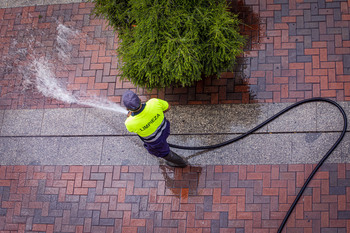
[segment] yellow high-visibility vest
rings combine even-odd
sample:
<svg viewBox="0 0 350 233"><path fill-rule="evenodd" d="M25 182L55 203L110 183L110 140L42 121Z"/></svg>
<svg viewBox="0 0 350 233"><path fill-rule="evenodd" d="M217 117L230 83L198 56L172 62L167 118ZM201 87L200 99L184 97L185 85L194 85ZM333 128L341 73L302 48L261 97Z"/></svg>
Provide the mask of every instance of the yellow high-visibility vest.
<svg viewBox="0 0 350 233"><path fill-rule="evenodd" d="M146 102L144 109L141 112L134 116L130 116L126 119L125 124L128 131L131 132L137 133L139 136L144 137L150 136L152 134L157 130L163 121L165 117L164 116L164 111L168 109L169 105L167 101L155 98L153 98Z"/></svg>

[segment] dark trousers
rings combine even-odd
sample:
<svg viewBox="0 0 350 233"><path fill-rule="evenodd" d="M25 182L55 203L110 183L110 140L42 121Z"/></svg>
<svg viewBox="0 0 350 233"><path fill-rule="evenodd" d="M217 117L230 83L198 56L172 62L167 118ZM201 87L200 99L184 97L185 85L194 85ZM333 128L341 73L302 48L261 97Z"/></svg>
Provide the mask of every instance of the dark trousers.
<svg viewBox="0 0 350 233"><path fill-rule="evenodd" d="M152 142L148 142L142 141L144 142L144 146L148 151L151 154L157 157L164 157L170 153L170 149L168 144L167 141L166 141L170 133L170 123L167 119L167 125L163 131L162 131L160 136L156 141Z"/></svg>

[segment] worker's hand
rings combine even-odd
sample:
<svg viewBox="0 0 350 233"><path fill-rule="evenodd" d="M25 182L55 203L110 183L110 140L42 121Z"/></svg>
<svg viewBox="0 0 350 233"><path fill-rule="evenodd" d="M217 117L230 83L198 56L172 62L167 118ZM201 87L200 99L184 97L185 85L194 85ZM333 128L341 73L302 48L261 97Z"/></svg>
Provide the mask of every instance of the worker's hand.
<svg viewBox="0 0 350 233"><path fill-rule="evenodd" d="M127 115L127 117L131 116L132 112L130 110Z"/></svg>
<svg viewBox="0 0 350 233"><path fill-rule="evenodd" d="M169 104L167 109L164 111L163 112L165 113L169 111L170 109L170 104Z"/></svg>

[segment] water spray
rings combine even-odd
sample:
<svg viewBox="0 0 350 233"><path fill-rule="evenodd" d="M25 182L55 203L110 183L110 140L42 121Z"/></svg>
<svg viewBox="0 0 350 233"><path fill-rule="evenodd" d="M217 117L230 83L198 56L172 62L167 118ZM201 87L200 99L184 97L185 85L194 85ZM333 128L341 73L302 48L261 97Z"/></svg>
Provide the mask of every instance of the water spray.
<svg viewBox="0 0 350 233"><path fill-rule="evenodd" d="M24 79L23 86L29 86L33 81L29 79L34 75L34 84L37 90L42 94L47 97L53 98L69 104L75 104L87 106L115 112L125 114L129 113L126 109L115 103L107 99L94 96L92 97L82 99L74 95L67 91L55 76L54 72L55 68L58 64L54 65L45 57L35 58L31 56L32 60L33 60L29 67L30 75L26 75ZM70 53L72 49L69 39L73 38L79 34L78 31L75 31L67 27L62 24L58 24L57 29L58 34L56 38L57 43L56 48L59 60L63 63L63 67L71 60Z"/></svg>
<svg viewBox="0 0 350 233"><path fill-rule="evenodd" d="M55 77L53 70L54 70L54 66L46 57L35 58L33 55L31 56L32 62L29 67L26 67L19 71L24 76L23 85L27 89L34 81L30 80L31 75L35 77L35 87L45 96L53 98L71 104L79 104L125 114L129 113L123 107L106 99L94 97L84 100L68 92L59 82ZM342 114L344 123L342 133L334 144L319 162L307 179L290 207L281 224L277 232L281 233L289 217L306 188L309 183L318 170L343 139L347 128L347 118L344 110L337 102L323 98L311 98L296 103L286 108L247 132L233 139L214 145L194 147L169 144L170 147L187 150L205 150L218 148L230 144L246 137L264 126L290 110L305 103L316 102L326 102L335 106L340 112ZM68 40L69 38L77 36L79 33L61 24L58 24L57 29L58 33L57 40L57 44L56 48L58 53L58 58L65 64L69 63L70 57L69 53L72 48ZM18 54L28 53L26 51L17 51ZM28 71L32 74L30 75L24 73Z"/></svg>
<svg viewBox="0 0 350 233"><path fill-rule="evenodd" d="M119 113L126 114L129 112L119 105L108 100L96 97L92 97L84 100L71 94L65 89L62 86L55 77L52 69L52 65L44 57L39 59L35 59L32 64L32 71L35 77L35 85L39 92L43 94L44 96L49 97L65 102L69 104L78 104L110 111L118 112Z"/></svg>

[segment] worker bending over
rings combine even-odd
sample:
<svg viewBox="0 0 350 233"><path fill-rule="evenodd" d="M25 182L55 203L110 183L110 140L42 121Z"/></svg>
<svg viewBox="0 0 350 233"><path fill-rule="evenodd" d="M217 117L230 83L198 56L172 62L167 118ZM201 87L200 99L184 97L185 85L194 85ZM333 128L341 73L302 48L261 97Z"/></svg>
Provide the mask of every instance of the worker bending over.
<svg viewBox="0 0 350 233"><path fill-rule="evenodd" d="M128 90L123 95L122 99L123 103L129 112L125 124L128 131L138 134L148 152L154 156L162 158L166 160L166 164L173 167L179 167L183 168L187 166L187 162L177 154L170 150L168 143L166 141L170 133L170 122L165 118L164 113L170 109L170 106L167 101L155 98L150 99L146 103L142 103L139 97L132 91Z"/></svg>

